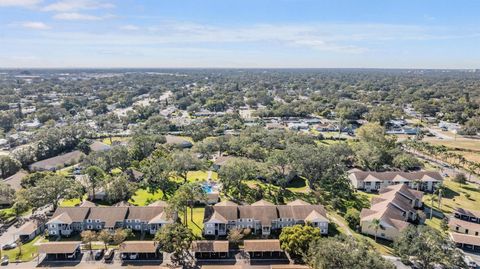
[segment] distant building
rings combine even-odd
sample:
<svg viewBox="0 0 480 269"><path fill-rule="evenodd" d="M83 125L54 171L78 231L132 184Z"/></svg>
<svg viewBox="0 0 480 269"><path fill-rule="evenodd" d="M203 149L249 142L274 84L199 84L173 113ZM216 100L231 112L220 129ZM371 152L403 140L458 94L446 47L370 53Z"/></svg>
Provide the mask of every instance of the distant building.
<svg viewBox="0 0 480 269"><path fill-rule="evenodd" d="M443 182L442 176L437 172L430 171L408 172L382 172L360 171L357 171L350 173L349 178L352 185L355 189L363 190L367 192L378 191L383 188L393 185L404 184L413 189L419 188L420 191L433 192L437 186ZM418 180L421 183L417 183ZM420 184L420 186L416 185Z"/></svg>
<svg viewBox="0 0 480 269"><path fill-rule="evenodd" d="M66 166L73 165L81 161L85 154L80 151L76 150L71 152L54 157L50 158L40 161L34 163L29 166L31 171L54 171L62 168Z"/></svg>
<svg viewBox="0 0 480 269"><path fill-rule="evenodd" d="M190 148L193 146L192 142L191 142L184 138L178 136L168 135L167 135L165 136L166 140L166 144L170 145L174 145L181 148Z"/></svg>

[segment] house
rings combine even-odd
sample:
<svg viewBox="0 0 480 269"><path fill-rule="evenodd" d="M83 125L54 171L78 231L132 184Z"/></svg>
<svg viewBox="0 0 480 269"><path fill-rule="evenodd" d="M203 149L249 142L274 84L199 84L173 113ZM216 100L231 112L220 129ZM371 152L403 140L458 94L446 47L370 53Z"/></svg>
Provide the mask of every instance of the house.
<svg viewBox="0 0 480 269"><path fill-rule="evenodd" d="M22 179L28 175L28 173L22 170L20 171L19 171L13 175L5 179L3 182L7 184L16 191L20 190L22 188L21 183Z"/></svg>
<svg viewBox="0 0 480 269"><path fill-rule="evenodd" d="M75 259L81 255L80 246L81 242L66 241L64 242L52 242L40 243L38 246L38 254L46 254L46 259L60 260Z"/></svg>
<svg viewBox="0 0 480 269"><path fill-rule="evenodd" d="M152 241L126 241L119 245L119 250L120 256L123 261L128 260L136 260L161 259L160 254L159 247L156 242Z"/></svg>
<svg viewBox="0 0 480 269"><path fill-rule="evenodd" d="M250 255L250 258L267 256L274 257L274 256L278 257L284 255L284 251L281 248L280 241L275 239L271 239L267 240L244 240L244 251Z"/></svg>
<svg viewBox="0 0 480 269"><path fill-rule="evenodd" d="M457 208L454 212L453 215L455 218L463 220L480 224L480 211L470 210L465 209L461 208Z"/></svg>
<svg viewBox="0 0 480 269"><path fill-rule="evenodd" d="M480 236L480 224L475 222L466 221L453 217L449 219L449 224L448 224L451 231L458 233L476 236Z"/></svg>
<svg viewBox="0 0 480 269"><path fill-rule="evenodd" d="M410 189L404 184L390 186L381 190L379 196L372 199L370 209L363 208L360 214L360 224L362 233L383 238L389 240L393 240L398 237L399 233L406 228L413 222L419 222L421 221L417 213L416 209L421 207L423 194L422 192ZM372 224L374 220L380 220L380 228L376 232L374 225Z"/></svg>
<svg viewBox="0 0 480 269"><path fill-rule="evenodd" d="M461 208L457 208L449 219L449 223L448 225L453 234L458 238L464 239L469 237L456 236L459 234L466 235L479 238L476 240L480 242L480 211L469 210ZM457 244L462 242L455 241Z"/></svg>
<svg viewBox="0 0 480 269"><path fill-rule="evenodd" d="M211 206L207 206L205 210L204 221L204 235L209 236L226 236L229 230L235 228L247 228L251 229L253 234L257 234L265 236L270 235L272 231L279 232L282 228L299 224L308 224L319 228L322 234L328 234L328 225L329 221L326 215L326 211L322 205L312 205L306 202L299 200L294 201L285 205L277 205L261 200L250 205L238 205L230 201L224 201Z"/></svg>
<svg viewBox="0 0 480 269"><path fill-rule="evenodd" d="M22 225L16 233L21 242L27 242L33 240L37 235L41 234L44 230L44 225L36 221L28 221Z"/></svg>
<svg viewBox="0 0 480 269"><path fill-rule="evenodd" d="M109 151L111 148L112 147L108 145L99 141L95 141L91 144L90 145L90 150L93 152L105 151Z"/></svg>
<svg viewBox="0 0 480 269"><path fill-rule="evenodd" d="M50 158L40 161L34 163L29 166L30 170L35 171L54 171L58 169L62 168L66 166L75 164L81 161L85 154L80 151L76 150L71 152L54 157Z"/></svg>
<svg viewBox="0 0 480 269"><path fill-rule="evenodd" d="M229 257L229 242L227 241L205 240L193 241L191 249L194 254L195 258L199 259L214 258L225 258Z"/></svg>
<svg viewBox="0 0 480 269"><path fill-rule="evenodd" d="M450 237L455 243L457 247L470 252L480 252L480 238L479 236L475 236L457 233L449 233Z"/></svg>
<svg viewBox="0 0 480 269"><path fill-rule="evenodd" d="M165 136L166 140L166 144L169 145L173 145L177 147L184 148L190 148L193 146L192 142L189 141L181 137L177 136L169 135L167 135Z"/></svg>
<svg viewBox="0 0 480 269"><path fill-rule="evenodd" d="M229 156L221 155L223 156L216 157L213 163L213 165L212 167L214 171L217 171L228 162L236 157L232 156Z"/></svg>
<svg viewBox="0 0 480 269"><path fill-rule="evenodd" d="M167 216L164 206L148 206L144 207L128 206L122 206L98 207L89 205L81 207L58 207L51 219L47 223L47 227L49 235L60 236L69 236L75 233L78 233L84 230L100 230L104 229L113 230L119 228L129 228L136 232L147 233L153 235L164 225L169 223L173 223L173 219Z"/></svg>
<svg viewBox="0 0 480 269"><path fill-rule="evenodd" d="M433 192L437 186L443 182L443 178L438 172L430 171L406 172L382 172L360 171L350 172L349 178L352 185L355 189L362 190L367 192L378 191L382 188L398 184L404 184L413 189L417 189L427 192Z"/></svg>

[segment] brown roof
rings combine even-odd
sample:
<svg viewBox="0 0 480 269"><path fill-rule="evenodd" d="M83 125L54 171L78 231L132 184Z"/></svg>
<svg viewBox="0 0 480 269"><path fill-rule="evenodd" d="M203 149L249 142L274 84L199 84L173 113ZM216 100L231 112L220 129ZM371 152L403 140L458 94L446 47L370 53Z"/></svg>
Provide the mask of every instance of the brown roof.
<svg viewBox="0 0 480 269"><path fill-rule="evenodd" d="M452 218L449 219L449 227L453 230L457 229L455 228L457 227L461 227L467 229L468 229L471 231L480 231L480 224L478 223L471 222L462 220L457 218L452 217Z"/></svg>
<svg viewBox="0 0 480 269"><path fill-rule="evenodd" d="M480 218L480 211L464 209L462 208L457 208L455 211L455 213L472 217Z"/></svg>
<svg viewBox="0 0 480 269"><path fill-rule="evenodd" d="M24 177L28 175L28 173L23 171L18 171L18 172L11 176L5 179L4 182L5 183L11 186L16 191L21 189L21 181Z"/></svg>
<svg viewBox="0 0 480 269"><path fill-rule="evenodd" d="M262 205L258 205L256 206L240 206L238 207L239 213L239 217L243 219L255 219L260 221L262 225L271 225L271 221L278 218L277 207L274 205L268 205L264 206Z"/></svg>
<svg viewBox="0 0 480 269"><path fill-rule="evenodd" d="M64 213L70 218L72 222L82 222L86 217L89 212L90 207L59 207L57 209L52 217L52 220L61 215Z"/></svg>
<svg viewBox="0 0 480 269"><path fill-rule="evenodd" d="M234 156L220 156L216 158L214 162L215 165L220 166L224 165L229 161L235 158Z"/></svg>
<svg viewBox="0 0 480 269"><path fill-rule="evenodd" d="M80 246L81 242L66 241L64 242L54 242L40 243L38 246L38 251L39 253L52 254L70 254L75 252Z"/></svg>
<svg viewBox="0 0 480 269"><path fill-rule="evenodd" d="M81 207L95 207L96 205L96 204L90 201L86 200L85 200L78 206Z"/></svg>
<svg viewBox="0 0 480 269"><path fill-rule="evenodd" d="M120 243L119 249L120 253L156 253L158 249L158 245L153 241L126 241L121 244Z"/></svg>
<svg viewBox="0 0 480 269"><path fill-rule="evenodd" d="M228 252L229 250L229 242L227 241L220 241L206 240L202 240L200 241L194 241L192 244L192 250L195 252Z"/></svg>
<svg viewBox="0 0 480 269"><path fill-rule="evenodd" d="M36 170L50 170L55 169L60 166L64 166L66 164L72 164L78 162L85 154L80 151L76 150L76 151L71 152L54 157L40 161L34 163L30 165L31 169Z"/></svg>
<svg viewBox="0 0 480 269"><path fill-rule="evenodd" d="M351 173L357 180L362 181L368 180L371 181L393 181L395 178L398 179L402 178L406 180L412 181L416 180L429 181L431 180L436 181L443 181L443 179L439 172L431 171L406 172L391 172L393 171L384 172L360 171L356 171Z"/></svg>
<svg viewBox="0 0 480 269"><path fill-rule="evenodd" d="M480 237L478 236L469 235L457 233L450 233L450 235L452 239L455 243L467 244L471 245L480 246Z"/></svg>
<svg viewBox="0 0 480 269"><path fill-rule="evenodd" d="M409 225L407 217L402 214L405 212L416 212L409 199L417 199L421 200L422 194L419 192L411 190L405 184L399 184L390 186L381 191L379 196L372 199L372 204L370 209L362 209L360 215L361 221L370 221L374 219L378 219L400 230L405 229Z"/></svg>
<svg viewBox="0 0 480 269"><path fill-rule="evenodd" d="M282 252L282 250L280 246L280 241L275 239L270 239L268 240L244 240L244 250L247 252Z"/></svg>
<svg viewBox="0 0 480 269"><path fill-rule="evenodd" d="M129 207L128 210L128 214L126 218L127 219L129 219L136 220L136 219L148 222L149 221L159 215L164 211L164 207L148 206L144 207Z"/></svg>
<svg viewBox="0 0 480 269"><path fill-rule="evenodd" d="M314 211L315 211L321 215L326 219L327 218L326 211L322 205L312 205L308 204L304 205L291 205L287 204L289 205L281 205L277 206L279 215L279 218L292 218L298 220L304 220Z"/></svg>
<svg viewBox="0 0 480 269"><path fill-rule="evenodd" d="M115 227L116 222L124 220L126 216L128 209L128 207L93 207L91 208L90 209L90 213L87 218L87 219L96 220L100 220L105 223L105 227Z"/></svg>
<svg viewBox="0 0 480 269"><path fill-rule="evenodd" d="M288 218L298 220L307 220L307 218L322 218L326 221L328 221L326 211L322 205L314 205L301 201L295 201L285 205L273 205L272 203L262 200L261 200L251 205L237 206L235 203L227 201L219 203L214 206L207 206L205 210L204 222L215 220L222 223L226 223L230 220L236 220L241 218L246 219L252 219L259 220L264 225L270 225L273 220L280 218Z"/></svg>
<svg viewBox="0 0 480 269"><path fill-rule="evenodd" d="M19 235L30 235L36 231L39 227L37 222L35 221L28 221L20 227L16 234Z"/></svg>
<svg viewBox="0 0 480 269"><path fill-rule="evenodd" d="M98 141L94 141L90 146L90 149L95 152L100 151L107 151L111 149L111 146L108 145L102 142Z"/></svg>
<svg viewBox="0 0 480 269"><path fill-rule="evenodd" d="M236 206L206 206L204 216L205 216L205 220L211 219L210 218L215 212L220 215L226 220L228 221L233 220L237 220L238 218L238 207Z"/></svg>

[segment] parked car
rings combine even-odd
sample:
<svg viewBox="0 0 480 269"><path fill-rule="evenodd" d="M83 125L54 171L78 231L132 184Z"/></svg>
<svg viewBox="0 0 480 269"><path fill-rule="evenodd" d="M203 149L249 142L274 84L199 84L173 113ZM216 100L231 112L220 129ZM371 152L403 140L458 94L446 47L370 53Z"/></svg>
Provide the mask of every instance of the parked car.
<svg viewBox="0 0 480 269"><path fill-rule="evenodd" d="M3 250L8 250L13 249L17 247L17 244L15 243L9 243L11 244L7 244L2 247Z"/></svg>
<svg viewBox="0 0 480 269"><path fill-rule="evenodd" d="M0 262L1 267L2 266L5 266L9 264L9 257L6 255L4 255Z"/></svg>
<svg viewBox="0 0 480 269"><path fill-rule="evenodd" d="M103 249L96 251L94 256L95 260L99 260L103 257L104 253L104 249Z"/></svg>
<svg viewBox="0 0 480 269"><path fill-rule="evenodd" d="M104 258L104 262L106 263L110 263L113 259L114 255L114 249L108 249L105 254L103 258Z"/></svg>
<svg viewBox="0 0 480 269"><path fill-rule="evenodd" d="M470 269L475 269L479 266L478 265L471 257L467 256L465 256L464 260L467 265Z"/></svg>

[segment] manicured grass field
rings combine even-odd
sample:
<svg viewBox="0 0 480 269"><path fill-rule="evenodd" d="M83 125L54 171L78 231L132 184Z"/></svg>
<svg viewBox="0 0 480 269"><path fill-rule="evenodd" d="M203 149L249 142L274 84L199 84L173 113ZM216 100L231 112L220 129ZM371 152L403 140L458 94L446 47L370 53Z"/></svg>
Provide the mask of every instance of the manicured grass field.
<svg viewBox="0 0 480 269"><path fill-rule="evenodd" d="M139 206L144 206L150 204L150 203L155 201L160 200L163 198L163 192L160 190L154 193L149 192L148 189L140 189L136 191L136 193L131 198L128 202L134 205Z"/></svg>
<svg viewBox="0 0 480 269"><path fill-rule="evenodd" d="M459 137L455 140L446 140L435 138L426 138L425 141L429 142L436 145L443 145L450 148L455 149L463 149L476 151L480 151L480 141L478 140L460 137Z"/></svg>
<svg viewBox="0 0 480 269"><path fill-rule="evenodd" d="M203 223L204 214L205 208L203 207L194 207L193 210L193 222L190 217L191 211L189 207L187 210L188 218L187 222L188 226L196 236L202 237Z"/></svg>
<svg viewBox="0 0 480 269"><path fill-rule="evenodd" d="M38 254L37 251L38 248L35 245L36 243L41 241L43 238L42 236L38 236L31 241L21 246L21 255L19 255L19 249L18 247L14 249L10 250L2 251L2 256L6 254L9 258L9 262L15 262L17 259L24 262L33 260Z"/></svg>
<svg viewBox="0 0 480 269"><path fill-rule="evenodd" d="M61 201L59 206L62 207L73 207L78 205L82 202L81 200L77 198L78 199L61 200L63 201Z"/></svg>
<svg viewBox="0 0 480 269"><path fill-rule="evenodd" d="M445 180L443 185L447 188L443 197L441 201L441 208L438 207L438 202L437 195L434 196L434 208L442 211L445 213L452 213L455 208L462 208L474 210L480 210L480 190L477 185L473 184L468 184L462 185L458 183L454 182L450 180ZM426 205L431 206L431 194L424 195L423 200Z"/></svg>

